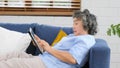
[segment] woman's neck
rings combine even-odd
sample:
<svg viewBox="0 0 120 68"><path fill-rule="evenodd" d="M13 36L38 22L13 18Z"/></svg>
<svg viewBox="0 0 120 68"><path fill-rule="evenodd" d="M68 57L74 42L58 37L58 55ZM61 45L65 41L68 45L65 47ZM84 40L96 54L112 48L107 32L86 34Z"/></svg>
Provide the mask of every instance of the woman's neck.
<svg viewBox="0 0 120 68"><path fill-rule="evenodd" d="M84 35L88 34L88 31L82 30L84 31L81 31L80 35Z"/></svg>
<svg viewBox="0 0 120 68"><path fill-rule="evenodd" d="M87 35L89 33L86 31L80 31L82 32L78 34L80 35Z"/></svg>

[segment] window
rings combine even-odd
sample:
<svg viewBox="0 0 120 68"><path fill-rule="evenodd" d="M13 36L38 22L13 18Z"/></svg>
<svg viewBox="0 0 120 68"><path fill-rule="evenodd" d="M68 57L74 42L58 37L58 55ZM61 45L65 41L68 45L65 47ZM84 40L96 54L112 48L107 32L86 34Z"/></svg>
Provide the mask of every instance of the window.
<svg viewBox="0 0 120 68"><path fill-rule="evenodd" d="M58 16L71 16L73 12L73 11L78 10L80 10L80 0L0 0L0 15L45 15L49 16L47 15Z"/></svg>

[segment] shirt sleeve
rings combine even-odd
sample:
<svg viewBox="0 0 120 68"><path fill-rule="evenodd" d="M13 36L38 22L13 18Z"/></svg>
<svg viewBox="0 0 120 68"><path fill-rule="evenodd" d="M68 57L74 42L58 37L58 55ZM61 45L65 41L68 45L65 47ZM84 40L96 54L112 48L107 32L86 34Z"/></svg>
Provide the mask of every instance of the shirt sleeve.
<svg viewBox="0 0 120 68"><path fill-rule="evenodd" d="M85 58L88 53L89 49L90 49L87 44L84 40L82 40L78 39L80 40L76 42L74 46L73 44L73 46L69 51L70 54L74 57L77 62L77 64L81 64L82 60Z"/></svg>

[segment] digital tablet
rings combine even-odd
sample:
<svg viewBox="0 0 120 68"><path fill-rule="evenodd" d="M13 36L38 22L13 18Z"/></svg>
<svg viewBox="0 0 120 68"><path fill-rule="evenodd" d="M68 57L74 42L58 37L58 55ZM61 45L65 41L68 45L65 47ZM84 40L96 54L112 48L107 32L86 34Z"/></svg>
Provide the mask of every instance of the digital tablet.
<svg viewBox="0 0 120 68"><path fill-rule="evenodd" d="M43 53L43 49L41 47L38 43L34 36L34 32L33 32L32 28L29 28L28 32L31 38L35 45L36 46L39 48L41 55Z"/></svg>

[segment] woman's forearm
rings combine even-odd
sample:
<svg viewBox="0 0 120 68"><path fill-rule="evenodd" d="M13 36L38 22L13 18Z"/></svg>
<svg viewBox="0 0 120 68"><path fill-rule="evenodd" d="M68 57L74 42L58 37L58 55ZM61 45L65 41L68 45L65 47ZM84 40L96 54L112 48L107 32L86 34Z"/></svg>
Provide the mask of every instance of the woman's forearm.
<svg viewBox="0 0 120 68"><path fill-rule="evenodd" d="M50 55L51 54L62 61L70 64L76 64L76 61L70 53L66 51L56 50L53 48L52 47L49 51Z"/></svg>

